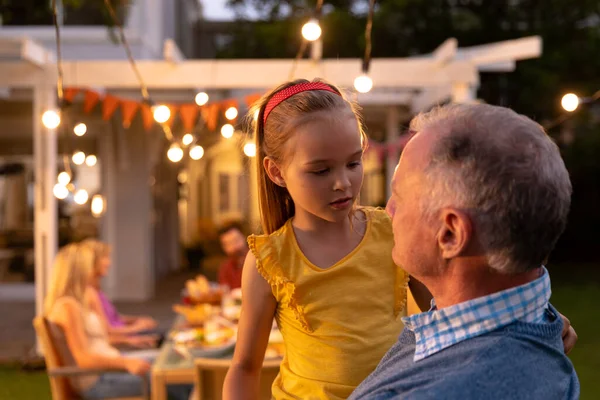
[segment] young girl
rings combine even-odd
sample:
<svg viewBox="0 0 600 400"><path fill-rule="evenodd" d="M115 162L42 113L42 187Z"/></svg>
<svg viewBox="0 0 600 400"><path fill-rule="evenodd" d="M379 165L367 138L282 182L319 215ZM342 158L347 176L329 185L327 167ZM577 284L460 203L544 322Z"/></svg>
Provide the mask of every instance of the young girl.
<svg viewBox="0 0 600 400"><path fill-rule="evenodd" d="M367 141L356 107L343 97L339 89L322 81L297 80L280 86L262 99L255 128L260 211L264 235L249 237L250 251L244 265L242 287L242 310L234 359L225 382L224 393L225 399L256 398L259 388L259 375L274 316L285 341L286 353L271 391L275 399L344 399L373 371L385 353L396 340L403 327L400 317L406 313L408 275L394 264L391 257L393 239L390 221L384 210L357 207L363 177L362 157ZM427 304L431 297L422 289L414 292L419 304Z"/></svg>

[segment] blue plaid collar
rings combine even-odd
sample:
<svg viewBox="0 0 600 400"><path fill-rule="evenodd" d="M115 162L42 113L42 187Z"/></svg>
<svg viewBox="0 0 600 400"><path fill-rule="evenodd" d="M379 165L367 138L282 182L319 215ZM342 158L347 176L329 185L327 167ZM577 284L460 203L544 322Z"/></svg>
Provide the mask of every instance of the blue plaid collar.
<svg viewBox="0 0 600 400"><path fill-rule="evenodd" d="M543 273L538 279L523 285L438 310L433 299L431 311L402 318L405 327L415 333L416 345L414 358L415 362L425 358L462 341L485 334L510 324L518 320L531 323L538 323L544 320L551 292L549 274L544 266Z"/></svg>

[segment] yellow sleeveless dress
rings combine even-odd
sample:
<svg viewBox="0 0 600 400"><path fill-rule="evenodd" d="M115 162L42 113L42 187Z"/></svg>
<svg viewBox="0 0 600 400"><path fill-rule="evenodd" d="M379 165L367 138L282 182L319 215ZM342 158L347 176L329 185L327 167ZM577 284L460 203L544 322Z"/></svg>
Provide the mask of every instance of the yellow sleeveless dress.
<svg viewBox="0 0 600 400"><path fill-rule="evenodd" d="M300 250L290 220L282 228L270 235L249 236L248 243L257 260L257 269L270 285L277 302L276 319L285 343L285 354L278 376L273 384L272 392L274 399L345 399L376 367L384 355L395 342L403 327L400 317L404 314L407 296L408 274L394 264L391 257L393 242L391 222L384 210L363 209L368 219L364 238L354 250L328 269L321 269L311 263Z"/></svg>

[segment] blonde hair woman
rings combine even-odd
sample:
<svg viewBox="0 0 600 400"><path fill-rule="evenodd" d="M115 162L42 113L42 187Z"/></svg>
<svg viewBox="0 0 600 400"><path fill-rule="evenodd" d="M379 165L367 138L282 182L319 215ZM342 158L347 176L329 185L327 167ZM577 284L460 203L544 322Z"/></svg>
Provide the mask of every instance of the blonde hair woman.
<svg viewBox="0 0 600 400"><path fill-rule="evenodd" d="M132 316L120 314L101 289L101 281L107 274L111 264L110 255L110 247L105 243L95 239L85 239L82 244L93 251L92 273L92 277L85 294L85 300L87 305L100 316L101 320L105 323L109 332L115 335L127 335L136 334L133 340L140 344L156 345L156 335L138 335L141 333L150 331L156 328L157 323L153 318L145 316Z"/></svg>
<svg viewBox="0 0 600 400"><path fill-rule="evenodd" d="M130 374L118 373L107 373L102 375L73 378L71 382L74 388L86 399L103 398L108 395L119 396L134 396L142 394L142 381L140 377L148 373L150 365L146 360L124 357L111 344L105 327L97 315L86 307L84 300L85 292L92 276L94 254L88 247L76 244L69 244L59 251L55 260L48 294L45 300L44 313L47 319L63 330L67 346L76 365L82 368L111 368L127 370Z"/></svg>

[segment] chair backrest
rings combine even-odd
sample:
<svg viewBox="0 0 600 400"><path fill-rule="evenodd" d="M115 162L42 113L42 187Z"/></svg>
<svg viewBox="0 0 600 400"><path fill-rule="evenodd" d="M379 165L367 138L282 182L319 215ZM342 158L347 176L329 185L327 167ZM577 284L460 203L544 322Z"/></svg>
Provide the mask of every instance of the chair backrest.
<svg viewBox="0 0 600 400"><path fill-rule="evenodd" d="M55 325L42 316L34 317L33 324L37 335L41 345L45 360L47 369L48 370L65 366L63 359L65 356L61 354L55 343L53 331L62 330L57 326L50 326ZM53 377L49 376L49 378L53 400L69 400L78 398L67 377Z"/></svg>
<svg viewBox="0 0 600 400"><path fill-rule="evenodd" d="M224 380L231 363L231 359L219 359L197 358L194 360L196 368L194 400L222 400L222 391ZM281 359L264 360L261 372L259 399L271 400L272 396L272 392L271 387L279 372Z"/></svg>

